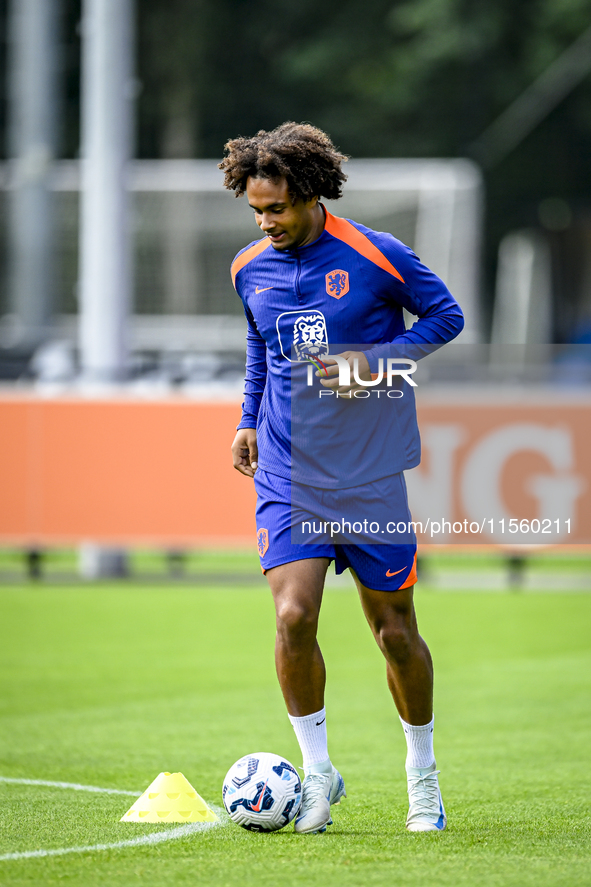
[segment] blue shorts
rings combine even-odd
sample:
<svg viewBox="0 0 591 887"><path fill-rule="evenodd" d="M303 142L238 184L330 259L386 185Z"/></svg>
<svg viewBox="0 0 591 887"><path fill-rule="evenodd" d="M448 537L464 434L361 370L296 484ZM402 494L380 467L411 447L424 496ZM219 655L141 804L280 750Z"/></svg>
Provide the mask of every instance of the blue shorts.
<svg viewBox="0 0 591 887"><path fill-rule="evenodd" d="M279 476L265 472L259 468L255 474L257 541L263 572L277 566L303 559L325 557L335 561L335 573L340 574L349 567L366 587L383 591L393 591L410 587L416 583L416 538L408 505L404 475L400 473L360 487L343 490L326 490L295 484Z"/></svg>

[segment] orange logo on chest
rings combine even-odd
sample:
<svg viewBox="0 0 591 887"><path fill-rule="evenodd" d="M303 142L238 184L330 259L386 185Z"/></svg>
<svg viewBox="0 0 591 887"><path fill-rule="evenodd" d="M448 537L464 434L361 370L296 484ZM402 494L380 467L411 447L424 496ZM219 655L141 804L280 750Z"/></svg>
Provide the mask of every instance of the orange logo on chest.
<svg viewBox="0 0 591 887"><path fill-rule="evenodd" d="M337 299L339 299L349 292L349 272L338 269L336 269L326 274L326 290L329 295Z"/></svg>
<svg viewBox="0 0 591 887"><path fill-rule="evenodd" d="M262 528L257 531L257 544L259 556L263 558L268 549L269 545L268 533L268 529Z"/></svg>

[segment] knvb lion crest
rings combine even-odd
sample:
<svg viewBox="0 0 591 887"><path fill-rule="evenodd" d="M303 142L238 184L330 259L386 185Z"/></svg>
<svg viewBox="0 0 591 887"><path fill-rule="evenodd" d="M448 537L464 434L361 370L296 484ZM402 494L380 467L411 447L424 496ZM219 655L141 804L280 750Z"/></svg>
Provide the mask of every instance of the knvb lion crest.
<svg viewBox="0 0 591 887"><path fill-rule="evenodd" d="M268 530L264 528L262 528L257 531L257 544L259 556L262 558L266 553L269 547Z"/></svg>
<svg viewBox="0 0 591 887"><path fill-rule="evenodd" d="M305 361L312 357L321 357L329 353L329 349L326 320L322 312L318 311L292 311L281 314L277 319L277 329L282 355L291 361Z"/></svg>
<svg viewBox="0 0 591 887"><path fill-rule="evenodd" d="M349 292L349 276L348 272L338 269L336 269L326 274L326 290L329 295L337 299L339 299Z"/></svg>
<svg viewBox="0 0 591 887"><path fill-rule="evenodd" d="M327 343L326 322L324 317L320 312L308 314L303 314L295 319L293 334L293 347L298 359L303 360L310 356L316 356L327 353Z"/></svg>

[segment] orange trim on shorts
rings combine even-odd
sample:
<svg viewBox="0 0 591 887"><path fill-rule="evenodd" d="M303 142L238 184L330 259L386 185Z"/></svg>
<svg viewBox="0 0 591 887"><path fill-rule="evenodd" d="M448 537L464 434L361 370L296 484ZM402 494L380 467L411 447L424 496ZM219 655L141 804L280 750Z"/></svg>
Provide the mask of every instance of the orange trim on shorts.
<svg viewBox="0 0 591 887"><path fill-rule="evenodd" d="M231 272L232 282L235 288L235 280L239 271L244 267L253 259L271 245L270 239L266 236L264 238L239 255L233 263L231 267Z"/></svg>
<svg viewBox="0 0 591 887"><path fill-rule="evenodd" d="M413 563L410 573L403 585L399 586L399 590L405 589L414 585L417 581L417 573L416 569L417 557L417 553L415 552Z"/></svg>
<svg viewBox="0 0 591 887"><path fill-rule="evenodd" d="M404 279L383 253L361 232L355 226L345 219L337 217L326 211L325 230L334 237L346 243L367 259L380 267L404 283Z"/></svg>

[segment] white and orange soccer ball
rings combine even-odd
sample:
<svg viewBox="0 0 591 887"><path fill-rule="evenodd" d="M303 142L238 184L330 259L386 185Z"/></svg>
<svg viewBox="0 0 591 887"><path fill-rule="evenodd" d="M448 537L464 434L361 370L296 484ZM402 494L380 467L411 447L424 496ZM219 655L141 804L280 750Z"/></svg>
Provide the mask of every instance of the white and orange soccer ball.
<svg viewBox="0 0 591 887"><path fill-rule="evenodd" d="M283 757L270 753L254 753L240 758L228 771L223 784L223 802L226 810L233 821L247 830L259 832L269 832L279 830L293 820L300 808L302 795L301 780L294 766Z"/></svg>

